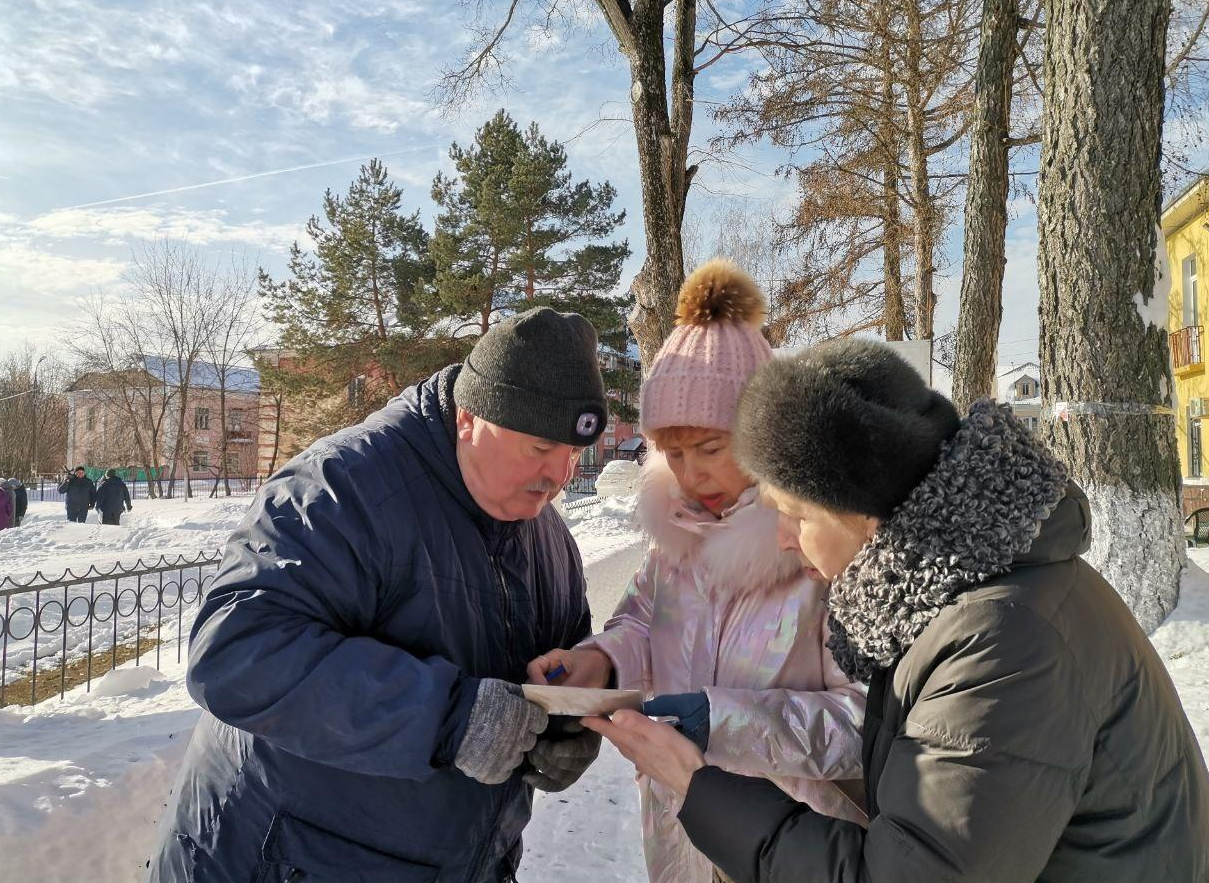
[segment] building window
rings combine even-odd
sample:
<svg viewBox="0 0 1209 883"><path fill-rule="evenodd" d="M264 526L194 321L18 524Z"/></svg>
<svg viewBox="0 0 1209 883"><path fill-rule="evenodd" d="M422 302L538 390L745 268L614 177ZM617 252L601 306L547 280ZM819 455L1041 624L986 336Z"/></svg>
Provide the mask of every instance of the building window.
<svg viewBox="0 0 1209 883"><path fill-rule="evenodd" d="M243 431L244 413L242 409L230 409L227 414L228 426L228 432L238 433Z"/></svg>
<svg viewBox="0 0 1209 883"><path fill-rule="evenodd" d="M228 476L240 477L240 458L238 454L229 452L226 457L226 466Z"/></svg>
<svg viewBox="0 0 1209 883"><path fill-rule="evenodd" d="M1182 261L1183 322L1183 327L1190 327L1198 325L1198 303L1196 255L1190 255Z"/></svg>
<svg viewBox="0 0 1209 883"><path fill-rule="evenodd" d="M349 406L358 406L362 404L364 397L366 382L366 377L363 375L354 378L348 382L348 402Z"/></svg>
<svg viewBox="0 0 1209 883"><path fill-rule="evenodd" d="M88 407L86 414L86 431L94 431L96 424L96 414L97 410L96 407Z"/></svg>
<svg viewBox="0 0 1209 883"><path fill-rule="evenodd" d="M1202 466L1201 426L1200 419L1192 416L1192 410L1190 405L1187 410L1188 416L1188 439L1189 477L1198 478L1202 476Z"/></svg>
<svg viewBox="0 0 1209 883"><path fill-rule="evenodd" d="M195 409L194 425L194 429L199 430L208 430L210 427L210 412L208 408L202 408L200 407Z"/></svg>
<svg viewBox="0 0 1209 883"><path fill-rule="evenodd" d="M580 459L580 465L584 467L595 467L598 463L598 458L597 447L594 445L584 449Z"/></svg>
<svg viewBox="0 0 1209 883"><path fill-rule="evenodd" d="M210 464L208 451L195 451L192 456L192 470L195 472L201 472L208 471Z"/></svg>

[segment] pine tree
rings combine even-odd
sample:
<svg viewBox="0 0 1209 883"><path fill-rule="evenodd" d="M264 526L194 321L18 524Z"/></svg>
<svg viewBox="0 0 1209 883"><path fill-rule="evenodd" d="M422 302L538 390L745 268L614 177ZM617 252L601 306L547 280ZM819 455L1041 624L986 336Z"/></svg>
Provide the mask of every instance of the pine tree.
<svg viewBox="0 0 1209 883"><path fill-rule="evenodd" d="M404 213L402 190L390 181L386 167L375 158L360 173L343 197L328 190L323 198L323 220L312 215L306 230L316 244L313 255L294 243L289 258L289 279L278 283L262 268L259 288L269 317L281 327L280 345L297 353L294 375L287 380L294 398L311 406L338 400L341 404L320 418L312 431L319 432L360 419L402 388L463 356L467 343L434 332L449 310L434 294L430 282L433 274L428 238L417 213ZM356 396L336 397L348 384L365 375L368 385Z"/></svg>
<svg viewBox="0 0 1209 883"><path fill-rule="evenodd" d="M610 183L573 182L564 147L543 137L535 123L523 132L503 109L477 131L473 145L464 148L454 143L450 152L458 177L437 176L431 193L441 210L431 245L438 295L448 306L484 334L501 310L522 309L545 303L580 312L593 312L604 322L622 314L615 306L594 303L617 285L623 260L629 255L628 243L606 241L624 221L624 213L611 211L616 192ZM602 341L624 333L623 317L619 327L597 325Z"/></svg>

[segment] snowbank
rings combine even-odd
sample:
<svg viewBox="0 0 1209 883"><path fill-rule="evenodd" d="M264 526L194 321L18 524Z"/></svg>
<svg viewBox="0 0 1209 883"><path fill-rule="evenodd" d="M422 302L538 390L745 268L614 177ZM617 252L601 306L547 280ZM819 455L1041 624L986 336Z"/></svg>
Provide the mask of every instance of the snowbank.
<svg viewBox="0 0 1209 883"><path fill-rule="evenodd" d="M1203 754L1209 759L1209 549L1189 550L1189 563L1182 580L1179 605L1151 636L1151 641L1162 658L1172 678L1197 737Z"/></svg>
<svg viewBox="0 0 1209 883"><path fill-rule="evenodd" d="M62 701L49 701L33 708L0 708L0 847L4 880L36 880L42 883L124 883L144 880L156 827L199 712L183 687L183 666L175 665L175 653L155 679L142 669L122 668L105 676L90 695L77 688Z"/></svg>

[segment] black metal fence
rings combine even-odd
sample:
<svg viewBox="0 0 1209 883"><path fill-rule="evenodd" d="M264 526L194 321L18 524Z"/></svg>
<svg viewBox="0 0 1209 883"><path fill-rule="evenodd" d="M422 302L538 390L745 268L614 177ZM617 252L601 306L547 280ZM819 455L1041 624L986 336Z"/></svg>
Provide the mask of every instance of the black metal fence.
<svg viewBox="0 0 1209 883"><path fill-rule="evenodd" d="M214 497L219 498L229 496L254 496L264 481L264 477L232 477L226 480L195 476L190 479L190 489L192 497L197 499ZM158 498L185 498L185 481L179 477L170 489L168 479L161 480L162 497L153 497L149 481L126 481L132 500ZM64 476L40 476L36 482L31 482L26 486L29 500L62 502L65 495L58 490ZM227 487L231 490L228 496Z"/></svg>
<svg viewBox="0 0 1209 883"><path fill-rule="evenodd" d="M6 577L0 580L0 704L30 704L82 684L90 691L93 678L133 658L136 662L154 650L156 667L160 667L162 650L169 648L180 662L185 644L185 609L198 606L216 573L222 554L217 551L169 559L163 556L148 564L140 560L132 566L115 565L106 572L93 567L80 576L67 569L60 577L45 577L40 571L25 582Z"/></svg>
<svg viewBox="0 0 1209 883"><path fill-rule="evenodd" d="M566 493L593 495L595 492L596 474L581 474L572 478L565 487Z"/></svg>

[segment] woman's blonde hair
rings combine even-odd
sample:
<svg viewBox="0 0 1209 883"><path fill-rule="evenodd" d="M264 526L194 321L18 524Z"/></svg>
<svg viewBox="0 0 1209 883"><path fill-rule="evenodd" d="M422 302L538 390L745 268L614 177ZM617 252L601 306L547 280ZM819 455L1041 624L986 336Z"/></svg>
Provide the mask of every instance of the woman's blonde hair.
<svg viewBox="0 0 1209 883"><path fill-rule="evenodd" d="M671 426L651 430L647 435L657 448L661 450L675 446L693 444L695 439L703 435L726 431L703 427L689 426Z"/></svg>

